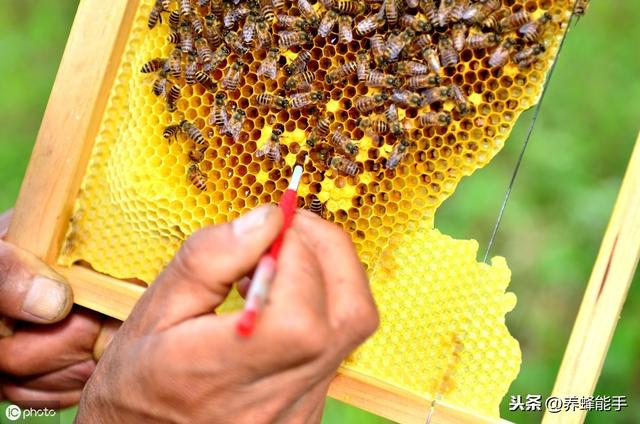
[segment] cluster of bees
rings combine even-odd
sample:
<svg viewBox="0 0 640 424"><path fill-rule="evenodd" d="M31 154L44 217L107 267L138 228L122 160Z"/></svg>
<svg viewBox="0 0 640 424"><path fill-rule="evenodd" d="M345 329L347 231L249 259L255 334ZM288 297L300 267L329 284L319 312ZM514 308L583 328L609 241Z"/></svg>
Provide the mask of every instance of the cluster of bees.
<svg viewBox="0 0 640 424"><path fill-rule="evenodd" d="M234 105L231 110L227 103L228 93L237 89L245 67L247 54L260 49L266 50L256 74L266 80L275 80L280 70L288 77L281 92L263 92L254 96L256 105L273 110L297 110L307 115L313 124L307 132L306 144L317 153L310 158L345 175L356 175L362 170L355 158L359 151L358 141L350 138L341 125L334 125L333 114L326 114L326 104L329 99L326 88L338 85L351 78L365 85L372 94L358 96L351 105L358 113L357 126L372 138L390 135L397 141L382 166L395 170L406 155L412 142L407 135L411 128L446 127L455 119L474 113L474 107L461 87L455 84L443 85L443 79L448 69L459 63L463 49L489 51L489 67L500 68L511 62L521 68L530 67L546 49L541 41L547 26L555 24L547 12L535 18L524 7L514 13L499 0L321 0L317 6L307 0L291 0L294 4L285 8L284 0L156 0L148 19L150 30L165 19L172 31L167 40L175 46L168 58L153 58L142 66L142 72L158 74L151 89L156 96L164 96L167 110L174 113L180 94L180 83L201 84L215 96L207 123L239 143L247 113ZM336 65L327 72L323 80L306 67L312 56L309 49L315 36L329 37L338 30L331 42L348 43L357 38L365 40L365 48L357 53L355 60ZM183 120L164 129L164 137L169 140L182 132L195 142L187 177L200 189L206 190L207 176L198 168L208 144L202 133L193 123ZM256 151L255 156L281 163L283 126L275 126L265 144ZM283 67L281 56L289 48L298 54ZM232 53L237 58L222 72L215 72ZM579 0L574 11L584 14L587 2ZM453 102L455 106L448 112L443 109L444 102ZM413 118L405 117L408 109L414 109Z"/></svg>

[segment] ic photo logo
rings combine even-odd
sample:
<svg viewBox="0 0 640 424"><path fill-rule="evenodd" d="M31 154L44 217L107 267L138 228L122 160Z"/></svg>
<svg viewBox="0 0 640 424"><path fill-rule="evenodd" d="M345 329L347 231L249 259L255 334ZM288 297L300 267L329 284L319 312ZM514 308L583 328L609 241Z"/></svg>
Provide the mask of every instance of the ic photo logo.
<svg viewBox="0 0 640 424"><path fill-rule="evenodd" d="M16 405L10 404L12 405L7 406L5 410L5 414L6 418L10 421L16 421L21 418L22 414L22 411L20 407Z"/></svg>

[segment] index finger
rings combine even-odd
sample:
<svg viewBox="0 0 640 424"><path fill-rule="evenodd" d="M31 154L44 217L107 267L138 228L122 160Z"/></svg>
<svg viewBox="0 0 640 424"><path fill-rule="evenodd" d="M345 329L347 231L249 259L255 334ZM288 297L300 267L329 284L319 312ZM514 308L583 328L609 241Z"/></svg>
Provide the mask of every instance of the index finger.
<svg viewBox="0 0 640 424"><path fill-rule="evenodd" d="M303 210L299 210L292 224L292 228L298 232L305 243L314 254L318 263L325 282L327 301L327 306L332 326L346 336L347 346L352 347L360 343L370 335L377 328L378 318L374 300L370 290L367 276L350 237L347 233L338 226L318 217L314 214Z"/></svg>

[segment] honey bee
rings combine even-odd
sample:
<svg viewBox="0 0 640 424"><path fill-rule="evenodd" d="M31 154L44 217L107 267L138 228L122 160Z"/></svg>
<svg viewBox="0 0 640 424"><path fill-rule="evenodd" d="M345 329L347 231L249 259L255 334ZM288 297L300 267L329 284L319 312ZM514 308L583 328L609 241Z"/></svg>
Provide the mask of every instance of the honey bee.
<svg viewBox="0 0 640 424"><path fill-rule="evenodd" d="M443 27L450 23L453 18L452 13L453 9L455 6L455 0L441 0L438 10L436 18L436 22L438 26Z"/></svg>
<svg viewBox="0 0 640 424"><path fill-rule="evenodd" d="M192 141L199 145L206 145L208 144L201 132L197 127L187 120L183 119L180 124L181 131L185 133Z"/></svg>
<svg viewBox="0 0 640 424"><path fill-rule="evenodd" d="M180 96L180 88L174 84L170 84L169 90L165 89L166 95L165 94L166 100L166 107L169 112L174 112L176 109L176 103Z"/></svg>
<svg viewBox="0 0 640 424"><path fill-rule="evenodd" d="M370 70L369 54L367 50L362 50L357 53L356 60L356 72L359 82L363 82L366 80Z"/></svg>
<svg viewBox="0 0 640 424"><path fill-rule="evenodd" d="M315 126L312 131L314 133L321 137L325 137L329 133L330 129L330 126L333 121L332 119L326 116L321 116L317 121Z"/></svg>
<svg viewBox="0 0 640 424"><path fill-rule="evenodd" d="M408 151L410 144L407 139L403 138L397 143L394 146L387 162L387 169L395 169L399 165L406 155Z"/></svg>
<svg viewBox="0 0 640 424"><path fill-rule="evenodd" d="M277 65L280 55L279 48L271 48L267 53L265 58L260 65L257 71L257 75L263 75L269 79L273 80L276 76L277 72Z"/></svg>
<svg viewBox="0 0 640 424"><path fill-rule="evenodd" d="M387 123L384 119L364 117L365 118L360 118L357 122L358 127L360 128L370 135L373 134L385 134L389 131L389 127Z"/></svg>
<svg viewBox="0 0 640 424"><path fill-rule="evenodd" d="M512 31L524 25L529 22L531 18L528 12L524 9L512 14L507 16L500 20L497 26L497 30L502 33Z"/></svg>
<svg viewBox="0 0 640 424"><path fill-rule="evenodd" d="M409 50L409 56L412 56L421 51L425 48L433 45L431 34L425 33L415 38L412 43Z"/></svg>
<svg viewBox="0 0 640 424"><path fill-rule="evenodd" d="M282 130L278 128L274 128L270 137L263 146L256 151L256 157L260 158L265 157L275 162L279 162L282 158L281 151L280 139L282 132Z"/></svg>
<svg viewBox="0 0 640 424"><path fill-rule="evenodd" d="M285 31L278 33L279 39L279 47L283 49L287 49L293 46L297 46L312 41L310 36L307 32L297 31Z"/></svg>
<svg viewBox="0 0 640 424"><path fill-rule="evenodd" d="M465 46L467 28L464 23L460 22L456 22L452 27L451 33L452 35L452 40L454 48L459 52L463 50Z"/></svg>
<svg viewBox="0 0 640 424"><path fill-rule="evenodd" d="M288 78L285 83L285 90L290 91L296 89L303 89L309 87L309 84L313 82L314 78L314 74L310 71L307 71L295 74Z"/></svg>
<svg viewBox="0 0 640 424"><path fill-rule="evenodd" d="M207 8L207 9L211 7L211 0L198 0L198 6L203 8ZM171 1L169 0L165 0L169 2Z"/></svg>
<svg viewBox="0 0 640 424"><path fill-rule="evenodd" d="M177 140L178 133L181 131L180 126L179 124L174 124L166 127L163 131L163 137L170 143L172 138L175 140Z"/></svg>
<svg viewBox="0 0 640 424"><path fill-rule="evenodd" d="M266 48L270 46L272 42L271 34L269 30L269 26L263 17L258 17L256 25L256 43L259 48Z"/></svg>
<svg viewBox="0 0 640 424"><path fill-rule="evenodd" d="M577 16L584 16L588 8L589 4L589 0L576 0L575 6L574 7L574 11Z"/></svg>
<svg viewBox="0 0 640 424"><path fill-rule="evenodd" d="M206 72L199 70L195 73L195 78L197 82L204 86L207 90L214 91L215 87L215 84L212 78Z"/></svg>
<svg viewBox="0 0 640 424"><path fill-rule="evenodd" d="M163 70L161 70L158 74L157 78L154 81L152 87L152 93L157 96L159 96L163 94L165 90L167 82L167 72Z"/></svg>
<svg viewBox="0 0 640 424"><path fill-rule="evenodd" d="M395 103L404 107L411 108L417 108L421 107L424 103L424 99L418 94L412 92L408 90L403 90L397 89L392 92L391 100Z"/></svg>
<svg viewBox="0 0 640 424"><path fill-rule="evenodd" d="M457 51L454 48L450 38L447 36L442 36L439 41L438 45L440 56L440 61L444 67L452 66L458 63L459 60Z"/></svg>
<svg viewBox="0 0 640 424"><path fill-rule="evenodd" d="M291 109L302 109L311 106L320 102L323 98L323 93L320 91L311 91L313 92L291 94L291 100L290 105Z"/></svg>
<svg viewBox="0 0 640 424"><path fill-rule="evenodd" d="M162 0L156 0L154 5L151 10L147 20L148 28L153 29L157 23L162 21L161 13L166 10Z"/></svg>
<svg viewBox="0 0 640 424"><path fill-rule="evenodd" d="M180 26L179 32L180 36L180 43L181 49L183 53L188 53L193 51L193 43L194 45L193 34L190 25L186 20Z"/></svg>
<svg viewBox="0 0 640 424"><path fill-rule="evenodd" d="M166 63L166 59L158 58L153 58L147 62L142 66L141 71L143 73L149 73L157 71L163 68L164 64Z"/></svg>
<svg viewBox="0 0 640 424"><path fill-rule="evenodd" d="M297 2L301 15L309 21L313 22L314 21L319 21L319 17L308 0L298 0Z"/></svg>
<svg viewBox="0 0 640 424"><path fill-rule="evenodd" d="M262 93L257 96L257 103L260 105L269 107L277 109L285 109L289 107L289 101L284 97L267 93Z"/></svg>
<svg viewBox="0 0 640 424"><path fill-rule="evenodd" d="M345 153L352 156L356 156L359 150L358 146L345 134L339 129L332 134L331 138L331 142L339 148Z"/></svg>
<svg viewBox="0 0 640 424"><path fill-rule="evenodd" d="M324 206L322 202L314 195L308 207L309 211L321 217L322 218L324 214Z"/></svg>
<svg viewBox="0 0 640 424"><path fill-rule="evenodd" d="M497 30L499 21L509 15L509 8L500 8L493 12L486 18L483 20L481 24L483 28Z"/></svg>
<svg viewBox="0 0 640 424"><path fill-rule="evenodd" d="M205 146L199 149L192 149L189 153L189 157L192 162L196 163L196 164L201 162L204 158L207 147Z"/></svg>
<svg viewBox="0 0 640 424"><path fill-rule="evenodd" d="M328 159L327 163L329 167L330 167L338 171L351 176L358 174L358 167L356 163L342 156L337 155Z"/></svg>
<svg viewBox="0 0 640 424"><path fill-rule="evenodd" d="M205 17L205 22L204 37L208 42L211 48L216 48L221 45L223 41L223 37L220 31L220 24L214 14L210 14Z"/></svg>
<svg viewBox="0 0 640 424"><path fill-rule="evenodd" d="M183 16L189 16L191 15L193 11L192 7L191 0L181 0L179 1L180 5L180 14Z"/></svg>
<svg viewBox="0 0 640 424"><path fill-rule="evenodd" d="M242 32L244 43L251 43L253 40L256 31L257 13L253 11L248 14L246 19L242 28Z"/></svg>
<svg viewBox="0 0 640 424"><path fill-rule="evenodd" d="M412 8L417 8L419 4L419 0L405 0L407 7Z"/></svg>
<svg viewBox="0 0 640 424"><path fill-rule="evenodd" d="M221 88L232 91L236 89L240 81L241 73L244 66L244 62L240 59L237 59L229 68L221 84Z"/></svg>
<svg viewBox="0 0 640 424"><path fill-rule="evenodd" d="M406 83L407 87L414 90L419 89L432 88L439 85L441 82L441 78L436 74L429 74L425 75L417 75L409 78Z"/></svg>
<svg viewBox="0 0 640 424"><path fill-rule="evenodd" d="M274 22L275 19L273 3L269 0L260 0L259 2L260 6L260 10L264 20L270 24Z"/></svg>
<svg viewBox="0 0 640 424"><path fill-rule="evenodd" d="M435 25L436 23L438 9L437 8L434 0L419 0L418 7L420 11L424 14L431 24Z"/></svg>
<svg viewBox="0 0 640 424"><path fill-rule="evenodd" d="M333 84L339 82L343 80L349 76L356 73L357 69L357 64L354 60L354 62L347 62L341 65L336 68L332 68L325 76L325 80L327 84Z"/></svg>
<svg viewBox="0 0 640 424"><path fill-rule="evenodd" d="M215 124L216 125L223 128L227 127L229 120L227 111L226 100L226 93L220 92L216 94L214 103L212 106L211 112L208 119L208 124L211 125Z"/></svg>
<svg viewBox="0 0 640 424"><path fill-rule="evenodd" d="M198 165L194 163L188 168L187 177L190 182L197 188L202 191L207 191L207 178L205 174L201 171Z"/></svg>
<svg viewBox="0 0 640 424"><path fill-rule="evenodd" d="M540 44L535 44L531 46L526 48L525 48L517 53L513 56L513 61L522 69L527 67L534 63L538 58L538 56L545 52L545 47Z"/></svg>
<svg viewBox="0 0 640 424"><path fill-rule="evenodd" d="M436 73L440 73L442 69L442 65L441 64L440 59L435 48L431 47L427 47L422 50L421 54L425 60L428 64L431 70Z"/></svg>
<svg viewBox="0 0 640 424"><path fill-rule="evenodd" d="M218 47L218 48L214 53L211 62L211 69L216 69L221 63L225 61L230 52L228 48L224 45L222 45Z"/></svg>
<svg viewBox="0 0 640 424"><path fill-rule="evenodd" d="M386 74L380 71L375 70L371 70L368 75L366 80L367 86L373 87L386 88L399 88L402 84L401 78L391 75Z"/></svg>
<svg viewBox="0 0 640 424"><path fill-rule="evenodd" d="M224 20L223 19L224 13L224 9L223 0L211 0L210 9L211 13L220 21Z"/></svg>
<svg viewBox="0 0 640 424"><path fill-rule="evenodd" d="M369 113L379 106L382 106L385 102L389 98L387 93L383 92L370 96L363 96L359 97L355 100L354 104L357 110L362 114L367 114Z"/></svg>
<svg viewBox="0 0 640 424"><path fill-rule="evenodd" d="M429 127L431 126L444 127L448 126L451 122L451 116L443 112L427 112L418 116L417 119L418 124L422 127Z"/></svg>
<svg viewBox="0 0 640 424"><path fill-rule="evenodd" d="M191 21L191 27L194 34L199 37L202 36L204 29L202 22L198 16L194 16L192 20Z"/></svg>
<svg viewBox="0 0 640 424"><path fill-rule="evenodd" d="M340 13L355 16L366 13L368 10L368 6L363 2L356 0L350 0L344 1L337 1L334 6L335 10Z"/></svg>
<svg viewBox="0 0 640 424"><path fill-rule="evenodd" d="M500 42L500 38L497 34L491 33L478 33L476 34L472 34L467 37L466 42L467 47L474 49L480 49L489 48L495 46Z"/></svg>
<svg viewBox="0 0 640 424"><path fill-rule="evenodd" d="M168 62L170 74L175 78L180 78L182 70L182 52L180 48L176 47L172 52L169 57Z"/></svg>
<svg viewBox="0 0 640 424"><path fill-rule="evenodd" d="M462 19L470 23L476 24L480 23L501 6L501 0L478 0L480 1L471 4L465 9L462 15Z"/></svg>
<svg viewBox="0 0 640 424"><path fill-rule="evenodd" d="M400 23L403 28L410 28L417 32L427 32L431 31L432 27L429 21L423 18L413 15L409 14L405 14L400 17Z"/></svg>
<svg viewBox="0 0 640 424"><path fill-rule="evenodd" d="M305 70L307 64L311 58L311 55L309 51L303 50L296 57L291 63L285 66L285 70L286 74L290 76L296 73L299 73Z"/></svg>
<svg viewBox="0 0 640 424"><path fill-rule="evenodd" d="M515 46L515 42L512 39L508 38L503 41L501 45L496 48L492 53L490 57L488 62L491 67L501 67L505 65L508 61L510 56L511 49Z"/></svg>
<svg viewBox="0 0 640 424"><path fill-rule="evenodd" d="M206 66L210 65L211 61L213 57L213 53L210 48L207 40L201 37L195 40L195 46L197 55L201 63Z"/></svg>
<svg viewBox="0 0 640 424"><path fill-rule="evenodd" d="M178 10L175 10L170 13L169 18L169 26L173 31L178 30L180 23L180 14Z"/></svg>
<svg viewBox="0 0 640 424"><path fill-rule="evenodd" d="M333 9L335 5L335 0L320 0L320 2L327 11Z"/></svg>
<svg viewBox="0 0 640 424"><path fill-rule="evenodd" d="M185 68L185 80L187 84L192 85L196 83L197 62L196 55L192 53L188 53Z"/></svg>
<svg viewBox="0 0 640 424"><path fill-rule="evenodd" d="M385 60L396 60L399 56L402 51L413 39L415 33L412 29L408 28L403 31L403 32L396 36L392 37L390 36L385 49Z"/></svg>
<svg viewBox="0 0 640 424"><path fill-rule="evenodd" d="M382 8L384 9L384 14L386 18L387 23L389 27L393 27L397 25L398 19L398 7L397 0L384 0Z"/></svg>
<svg viewBox="0 0 640 424"><path fill-rule="evenodd" d="M370 42L371 52L374 60L378 66L382 65L386 62L385 55L386 50L384 41L380 34L375 34L370 37Z"/></svg>
<svg viewBox="0 0 640 424"><path fill-rule="evenodd" d="M525 24L518 29L518 34L522 36L525 41L529 42L533 42L540 38L543 34L545 25L552 20L552 16L546 11L540 18L535 21L530 22Z"/></svg>
<svg viewBox="0 0 640 424"><path fill-rule="evenodd" d="M237 22L246 16L251 10L246 7L243 6L239 7L230 7L227 11L224 16L223 21L225 28L232 28L235 24Z"/></svg>
<svg viewBox="0 0 640 424"><path fill-rule="evenodd" d="M276 17L278 24L285 29L292 30L302 31L306 31L309 25L306 20L301 17L282 14L278 14Z"/></svg>
<svg viewBox="0 0 640 424"><path fill-rule="evenodd" d="M355 31L358 36L362 36L370 33L374 31L383 25L384 25L384 20L379 18L376 14L370 15L365 18L356 24ZM330 28L327 32L327 35L329 31L330 33ZM320 29L319 32L320 35Z"/></svg>
<svg viewBox="0 0 640 424"><path fill-rule="evenodd" d="M239 140L242 127L246 118L246 113L240 109L235 111L231 118L228 122L224 130L224 133L230 135L236 143Z"/></svg>
<svg viewBox="0 0 640 424"><path fill-rule="evenodd" d="M466 114L470 112L470 105L468 100L462 90L456 83L451 86L451 96L456 104L456 108L462 115Z"/></svg>
<svg viewBox="0 0 640 424"><path fill-rule="evenodd" d="M230 49L239 55L242 56L249 51L248 47L244 45L244 44L237 33L233 31L229 31L224 37L225 42Z"/></svg>
<svg viewBox="0 0 640 424"><path fill-rule="evenodd" d="M321 139L322 137L313 132L312 131L306 139L306 143L309 147L313 148Z"/></svg>
<svg viewBox="0 0 640 424"><path fill-rule="evenodd" d="M276 9L281 9L283 8L285 4L284 0L272 0L273 6Z"/></svg>
<svg viewBox="0 0 640 424"><path fill-rule="evenodd" d="M399 119L397 109L395 104L391 104L385 111L385 115L391 134L395 137L399 137L403 135L404 131Z"/></svg>
<svg viewBox="0 0 640 424"><path fill-rule="evenodd" d="M451 88L447 87L436 87L431 89L430 89L423 92L423 99L425 104L432 104L436 102L441 102L446 100L452 97L452 92Z"/></svg>
<svg viewBox="0 0 640 424"><path fill-rule="evenodd" d="M172 44L179 44L180 42L180 36L179 32L171 32L167 38L167 41Z"/></svg>
<svg viewBox="0 0 640 424"><path fill-rule="evenodd" d="M398 62L397 64L396 71L398 74L408 76L414 76L428 74L429 70L428 66L420 62L410 60L408 61Z"/></svg>
<svg viewBox="0 0 640 424"><path fill-rule="evenodd" d="M339 34L339 38L341 42L346 43L353 41L353 30L352 26L353 22L353 18L348 15L342 15L338 18Z"/></svg>

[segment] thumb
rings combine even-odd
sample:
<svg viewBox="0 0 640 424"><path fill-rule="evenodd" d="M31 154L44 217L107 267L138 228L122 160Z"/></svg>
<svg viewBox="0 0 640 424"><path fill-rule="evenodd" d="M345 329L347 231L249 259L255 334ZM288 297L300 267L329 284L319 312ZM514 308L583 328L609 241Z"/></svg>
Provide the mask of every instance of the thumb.
<svg viewBox="0 0 640 424"><path fill-rule="evenodd" d="M226 298L234 282L250 272L256 265L261 255L267 250L278 234L282 226L284 216L276 205L264 205L229 223L208 227L198 231L188 238L171 262L147 291L132 313L133 318L138 310L158 330L171 326L184 320L214 311Z"/></svg>
<svg viewBox="0 0 640 424"><path fill-rule="evenodd" d="M0 314L16 319L36 323L52 323L62 320L69 312L73 303L72 290L62 277L34 255L9 243L0 241Z"/></svg>

